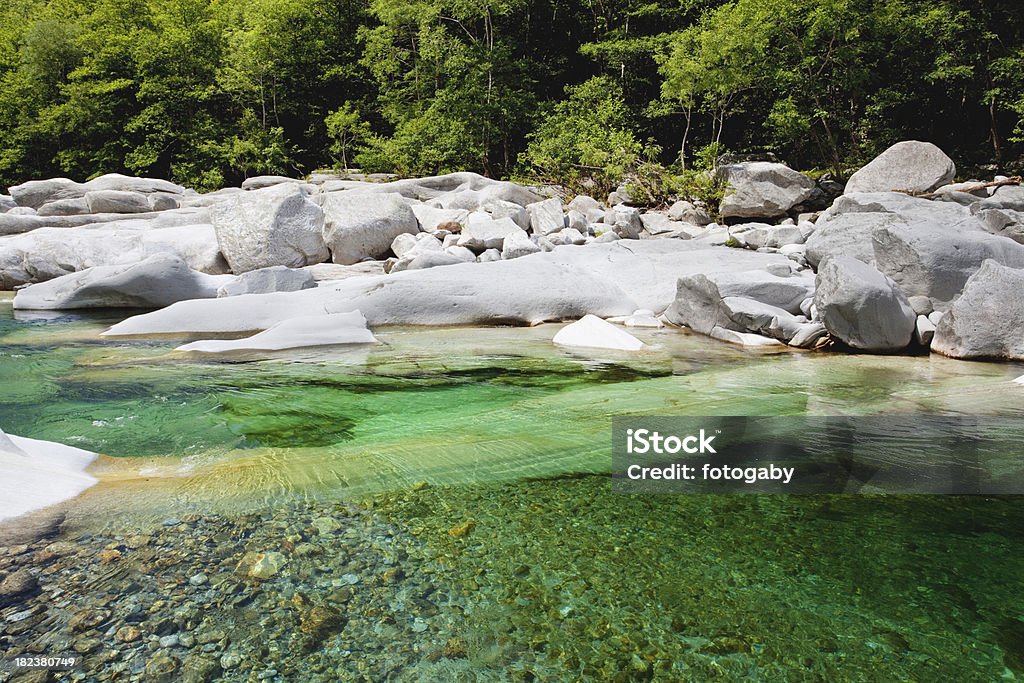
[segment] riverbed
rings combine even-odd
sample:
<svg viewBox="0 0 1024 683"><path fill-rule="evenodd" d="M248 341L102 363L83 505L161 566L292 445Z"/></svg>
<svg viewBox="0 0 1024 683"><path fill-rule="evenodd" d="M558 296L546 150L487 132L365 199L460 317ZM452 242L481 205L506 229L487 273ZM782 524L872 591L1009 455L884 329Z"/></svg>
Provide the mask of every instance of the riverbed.
<svg viewBox="0 0 1024 683"><path fill-rule="evenodd" d="M202 670L201 680L1010 680L1024 676L1024 577L1017 567L1024 545L1024 503L1018 498L903 496L624 496L610 492L611 418L623 415L1024 415L1024 388L1009 381L1024 373L1020 364L965 363L934 356L875 356L738 348L675 329L637 331L650 349L638 354L565 350L550 343L559 326L375 330L379 345L213 362L172 352L182 339L111 340L98 333L126 315L16 314L0 300L0 427L13 434L57 441L104 454L89 470L100 483L62 507L66 520L57 535L6 548L0 569L39 569L41 589L25 603L0 608L5 651L83 651L76 680L179 680L185 670ZM274 571L264 579L250 574L257 555Z"/></svg>

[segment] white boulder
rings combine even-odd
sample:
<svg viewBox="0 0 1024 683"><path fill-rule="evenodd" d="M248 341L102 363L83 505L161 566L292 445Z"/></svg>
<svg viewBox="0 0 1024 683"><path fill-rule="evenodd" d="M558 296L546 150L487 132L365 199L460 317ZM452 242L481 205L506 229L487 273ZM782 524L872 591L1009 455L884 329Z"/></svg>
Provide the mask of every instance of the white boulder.
<svg viewBox="0 0 1024 683"><path fill-rule="evenodd" d="M324 239L324 212L293 184L288 183L250 192L240 192L211 207L209 211L221 251L235 274L278 265L296 268L324 261L329 256Z"/></svg>
<svg viewBox="0 0 1024 683"><path fill-rule="evenodd" d="M556 333L553 339L553 343L565 346L598 348L631 351L641 350L645 345L639 339L610 323L596 316L588 314L581 319L564 327Z"/></svg>
<svg viewBox="0 0 1024 683"><path fill-rule="evenodd" d="M510 218L493 219L487 214L480 212L470 214L457 242L458 246L464 247L476 252L482 252L488 249L502 249L504 240L508 236L522 229Z"/></svg>
<svg viewBox="0 0 1024 683"><path fill-rule="evenodd" d="M98 457L95 453L57 443L9 435L0 430L0 522L56 504L73 497L97 483L96 479L83 471Z"/></svg>
<svg viewBox="0 0 1024 683"><path fill-rule="evenodd" d="M384 194L342 192L322 195L324 218L323 235L334 263L348 265L367 259L379 259L386 255L396 237L404 233L415 234L419 232L419 224L415 214L406 201L397 196Z"/></svg>
<svg viewBox="0 0 1024 683"><path fill-rule="evenodd" d="M31 285L17 292L13 304L15 309L28 309L135 308L158 308L183 300L216 297L218 289L230 276L214 276L191 270L181 258L173 254L160 253L132 265L100 266L62 276L42 283Z"/></svg>
<svg viewBox="0 0 1024 683"><path fill-rule="evenodd" d="M905 191L910 192L928 192L952 182L956 174L955 163L940 149L932 143L916 141L903 141L892 146L851 176L845 188L845 194L869 192Z"/></svg>
<svg viewBox="0 0 1024 683"><path fill-rule="evenodd" d="M526 208L529 213L530 225L534 234L545 235L561 231L566 225L561 200L555 197L530 204Z"/></svg>
<svg viewBox="0 0 1024 683"><path fill-rule="evenodd" d="M750 162L724 165L716 171L729 187L720 205L720 212L723 218L772 218L784 215L794 207L804 202L814 194L816 187L814 181L800 173L782 164L770 162Z"/></svg>

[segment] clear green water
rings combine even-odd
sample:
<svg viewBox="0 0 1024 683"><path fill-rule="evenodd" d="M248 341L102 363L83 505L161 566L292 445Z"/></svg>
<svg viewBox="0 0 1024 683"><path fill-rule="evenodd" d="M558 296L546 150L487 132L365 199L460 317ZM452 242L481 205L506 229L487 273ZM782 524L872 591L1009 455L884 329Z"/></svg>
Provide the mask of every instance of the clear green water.
<svg viewBox="0 0 1024 683"><path fill-rule="evenodd" d="M364 499L396 526L416 537L473 606L460 630L470 656L423 669L423 679L608 680L992 681L1024 678L1024 502L1020 498L688 496L615 496L604 473L610 465L610 418L621 414L720 415L927 413L1024 415L1024 388L1008 382L1024 372L1022 366L964 363L933 357L882 357L746 351L673 331L640 334L656 348L643 356L574 354L551 346L555 327L382 331L380 346L359 351L327 351L247 363L200 362L171 353L175 341L110 341L96 336L113 319L73 317L20 321L0 302L0 426L13 433L69 443L111 455L96 466L101 483L71 505L72 519L82 527L191 511L237 512L297 499ZM464 537L447 532L471 519L476 527Z"/></svg>

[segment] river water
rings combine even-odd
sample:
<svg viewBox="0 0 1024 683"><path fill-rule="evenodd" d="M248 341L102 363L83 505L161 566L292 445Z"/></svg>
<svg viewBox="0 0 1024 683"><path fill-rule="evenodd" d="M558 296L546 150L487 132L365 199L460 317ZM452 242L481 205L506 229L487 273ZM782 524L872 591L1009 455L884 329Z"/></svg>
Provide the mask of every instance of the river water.
<svg viewBox="0 0 1024 683"><path fill-rule="evenodd" d="M1024 388L1009 381L1024 372L1021 365L959 362L935 356L895 357L741 349L675 330L637 332L652 349L640 354L578 352L556 348L550 341L558 326L519 328L394 329L377 331L381 344L368 348L287 353L251 362L208 361L175 354L178 339L112 340L98 334L120 316L16 314L0 301L0 427L13 434L62 442L104 454L91 470L100 483L69 504L63 537L83 547L114 548L130 562L129 536L161 539L161 552L191 556L188 572L207 565L194 556L218 523L241 518L254 529L245 536L272 545L271 528L286 529L331 553L345 543L370 558L382 533L404 548L399 560L407 586L431 585L434 607L412 614L406 589L383 580L350 598L368 600L359 619L349 601L348 625L299 653L261 650L249 661L220 668L225 680L301 680L369 680L988 680L1024 678L1024 502L1019 498L912 496L624 496L610 492L611 417L622 415L834 415L915 414L1024 416ZM320 561L303 600L326 603L352 572L395 576L371 559ZM276 621L272 611L247 636L240 612L215 612L216 601L179 577L173 604L200 604L240 632L219 647L241 652ZM146 681L142 667L165 649L117 642L110 628L102 638L118 654L88 669L87 680L107 680L116 670ZM355 521L342 542L309 530L316 513L344 504L370 525L364 535ZM306 575L298 557L278 577L256 587L259 605L275 586L292 599ZM57 563L50 585L76 591L71 569ZM210 572L210 585L223 589L237 558ZM35 626L37 639L56 638L63 622L56 618ZM118 594L122 574L89 590ZM182 661L200 651L170 645L165 654Z"/></svg>

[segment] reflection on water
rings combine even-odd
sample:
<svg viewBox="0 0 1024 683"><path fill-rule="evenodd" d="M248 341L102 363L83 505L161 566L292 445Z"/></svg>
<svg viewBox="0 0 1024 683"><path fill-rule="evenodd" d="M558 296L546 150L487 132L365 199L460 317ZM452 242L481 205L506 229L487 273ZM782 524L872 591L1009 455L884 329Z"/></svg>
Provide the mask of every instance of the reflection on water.
<svg viewBox="0 0 1024 683"><path fill-rule="evenodd" d="M0 302L0 426L15 434L64 442L104 453L94 470L102 483L69 505L70 528L81 548L115 548L125 563L140 557L136 574L108 571L94 558L97 587L115 596L126 590L171 590L172 603L191 604L189 574L218 563L227 578L254 537L266 548L282 548L290 563L263 591L203 606L212 622L287 632L284 619L338 599L339 586L372 567L384 578L399 561L404 577L428 598L384 579L345 599L365 611L363 623L352 612L348 628L288 657L263 650L256 659L309 671L309 680L700 680L996 680L1024 676L1024 613L1021 608L1024 505L1017 498L617 496L603 475L610 467L611 419L619 415L1024 415L1024 388L1008 381L1024 372L1013 365L966 363L935 357L853 356L739 349L674 330L638 331L653 350L633 355L568 351L549 343L557 327L378 331L381 345L364 350L325 349L243 363L198 361L172 352L176 340L111 341L96 336L113 318L73 316L16 321ZM320 507L340 500L367 500L369 520L342 543L325 541ZM261 669L242 666L224 680L247 680ZM381 550L381 538L404 539L401 553ZM273 586L293 611L274 608ZM131 539L144 533L147 543L132 549ZM268 612L247 613L264 598ZM66 581L82 574L71 564Z"/></svg>

